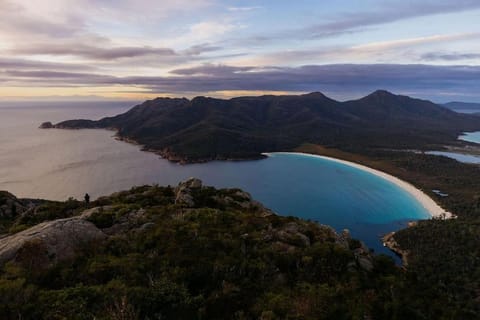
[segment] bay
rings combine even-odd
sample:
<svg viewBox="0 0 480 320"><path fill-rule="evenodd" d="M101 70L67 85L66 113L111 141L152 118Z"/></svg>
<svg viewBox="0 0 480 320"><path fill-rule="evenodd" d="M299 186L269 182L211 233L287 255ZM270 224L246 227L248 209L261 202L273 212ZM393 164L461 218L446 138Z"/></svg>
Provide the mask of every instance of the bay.
<svg viewBox="0 0 480 320"><path fill-rule="evenodd" d="M392 254L381 245L380 235L405 227L408 221L430 217L425 208L410 194L387 180L357 168L326 159L296 154L275 154L264 160L235 162L219 161L202 164L180 165L161 159L155 154L141 151L138 146L115 140L111 131L101 130L46 130L38 129L39 124L45 121L55 122L75 118L95 119L124 112L131 104L103 102L97 103L39 105L31 106L7 105L0 106L0 190L6 190L20 197L66 200L70 197L81 199L87 191L93 198L145 184L174 185L190 177L199 177L205 184L220 187L239 187L252 194L254 198L281 215L291 215L329 225L338 230L349 229L353 236L360 239L377 252Z"/></svg>

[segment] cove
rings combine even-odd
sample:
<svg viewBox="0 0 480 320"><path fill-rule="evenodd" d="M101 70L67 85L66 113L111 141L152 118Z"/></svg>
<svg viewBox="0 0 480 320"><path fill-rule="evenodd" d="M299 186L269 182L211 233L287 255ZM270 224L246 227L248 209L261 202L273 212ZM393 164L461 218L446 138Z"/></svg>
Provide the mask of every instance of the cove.
<svg viewBox="0 0 480 320"><path fill-rule="evenodd" d="M37 110L25 109L3 109L0 121L0 190L7 190L20 197L66 200L70 197L81 199L87 191L94 198L143 184L175 185L190 177L197 177L203 180L204 184L218 187L241 188L250 193L254 198L281 215L291 215L329 225L340 231L345 228L350 230L353 236L363 241L377 252L392 254L381 245L380 235L405 227L408 221L429 218L429 213L411 194L387 180L358 168L326 159L297 154L275 154L263 160L236 162L222 162L218 161L202 164L180 165L161 159L155 154L140 151L138 146L115 140L111 132L103 130L41 130L36 128L42 121L51 120L53 115L59 118L71 118L72 109L58 109L42 108ZM85 109L81 115L89 118L100 111ZM108 109L112 114L118 113L117 109Z"/></svg>

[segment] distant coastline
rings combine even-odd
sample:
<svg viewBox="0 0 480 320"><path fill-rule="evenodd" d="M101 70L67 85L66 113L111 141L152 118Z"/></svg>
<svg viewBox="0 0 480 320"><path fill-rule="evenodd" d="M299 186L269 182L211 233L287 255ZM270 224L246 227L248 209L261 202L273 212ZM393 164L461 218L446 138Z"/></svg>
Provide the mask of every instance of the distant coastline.
<svg viewBox="0 0 480 320"><path fill-rule="evenodd" d="M325 156L301 152L269 152L262 155L268 156L278 154L293 154L302 155L324 159L340 163L363 170L387 180L401 188L409 193L425 208L432 218L440 218L449 219L455 217L452 213L445 210L430 197L422 191L411 184L392 175L386 173L382 171L371 168L370 167L353 162Z"/></svg>

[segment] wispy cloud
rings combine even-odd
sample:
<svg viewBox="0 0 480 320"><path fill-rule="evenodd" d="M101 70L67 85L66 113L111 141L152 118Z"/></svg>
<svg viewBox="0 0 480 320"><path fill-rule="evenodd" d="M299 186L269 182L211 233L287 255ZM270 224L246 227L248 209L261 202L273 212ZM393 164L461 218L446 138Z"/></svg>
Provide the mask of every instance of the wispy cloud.
<svg viewBox="0 0 480 320"><path fill-rule="evenodd" d="M218 51L224 49L220 46L218 46L212 45L208 43L201 43L203 44L194 45L183 51L184 54L188 55L197 56L202 54L205 53Z"/></svg>
<svg viewBox="0 0 480 320"><path fill-rule="evenodd" d="M462 70L449 67L398 65L419 62L442 65L451 61L457 64L478 64L480 34L471 21L480 8L479 0L433 1L373 0L362 2L352 0L332 1L313 1L294 3L262 2L261 6L252 2L208 0L61 0L0 0L0 95L14 87L23 88L26 96L36 88L46 87L77 89L84 95L102 85L113 94L126 91L175 94L213 92L298 92L320 90L333 92L364 91L386 86L395 91L422 90L436 94L480 89L468 75L479 75L475 66ZM450 14L443 24L437 24L441 14ZM420 76L415 70L422 70L426 77ZM409 78L409 72L415 73L416 79Z"/></svg>
<svg viewBox="0 0 480 320"><path fill-rule="evenodd" d="M450 42L466 40L471 39L480 39L480 32L467 32L469 33L445 34L440 34L428 36L411 38L405 39L401 39L378 42L369 43L352 47L353 50L366 51L389 50L395 49L402 48L428 44L435 43Z"/></svg>
<svg viewBox="0 0 480 320"><path fill-rule="evenodd" d="M43 43L41 44L36 44L22 45L11 50L12 53L26 55L36 55L75 56L97 60L106 60L128 58L151 55L156 56L172 56L176 55L175 50L167 48L139 47L113 47L109 48L92 46L83 44L76 44L71 43L61 44L55 44Z"/></svg>
<svg viewBox="0 0 480 320"><path fill-rule="evenodd" d="M264 8L261 6L246 6L242 7L228 7L228 10L234 12L248 12L258 10Z"/></svg>
<svg viewBox="0 0 480 320"><path fill-rule="evenodd" d="M474 0L459 0L455 1L445 0L404 1L386 0L388 1L379 1L379 5L366 5L364 10L355 9L355 12L344 12L333 14L329 12L323 16L318 16L322 23L312 24L307 26L294 28L283 28L270 33L261 35L255 34L244 38L234 37L233 41L239 44L246 44L265 43L288 39L301 41L328 38L368 31L373 28L377 28L383 25L399 22L412 19L432 16L436 15L456 13L480 9L480 1Z"/></svg>
<svg viewBox="0 0 480 320"><path fill-rule="evenodd" d="M476 9L480 9L480 2L476 0L459 0L455 1L441 0L430 1L406 2L382 2L383 6L380 9L355 13L349 13L336 17L329 22L319 24L302 29L306 36L314 38L323 37L328 37L334 35L362 30L367 27L376 26L408 19L434 15L452 13Z"/></svg>
<svg viewBox="0 0 480 320"><path fill-rule="evenodd" d="M15 2L6 0L0 1L0 29L2 34L16 36L30 36L34 34L38 36L59 37L68 37L76 34L85 27L83 21L73 14L65 12L54 19L50 19L37 13L42 9L35 11L30 10L20 1ZM36 4L41 7L41 2Z"/></svg>
<svg viewBox="0 0 480 320"><path fill-rule="evenodd" d="M314 63L318 61L333 61L336 63L347 63L354 60L360 62L371 61L372 57L386 61L391 61L398 59L399 55L406 50L411 51L418 47L424 47L428 45L439 44L451 44L458 41L473 40L480 40L480 33L468 32L469 33L448 34L391 40L385 41L366 43L360 45L348 46L318 47L303 49L283 50L258 54L254 58L246 59L239 64L249 62L252 64L259 66L267 64L282 64L295 62L297 64Z"/></svg>
<svg viewBox="0 0 480 320"><path fill-rule="evenodd" d="M480 60L480 53L458 53L460 52L446 53L431 52L424 54L421 56L421 60L428 61L453 61L474 60Z"/></svg>
<svg viewBox="0 0 480 320"><path fill-rule="evenodd" d="M354 94L366 93L381 88L403 93L422 91L434 97L441 97L454 90L458 96L480 92L480 67L470 66L391 65L387 64L376 64L374 65L309 65L295 68L281 67L258 68L254 67L236 67L220 65L206 65L172 71L173 76L156 76L116 77L94 73L61 72L41 71L20 71L8 70L0 74L0 78L5 77L12 81L18 81L24 83L32 83L38 86L88 86L93 84L104 86L130 86L154 92L183 93L187 92L200 94L206 92L239 91L274 91L299 92L322 91L335 96L348 97Z"/></svg>
<svg viewBox="0 0 480 320"><path fill-rule="evenodd" d="M21 59L9 58L0 58L0 69L30 70L37 70L46 69L53 70L86 71L91 71L96 69L96 68L82 64L68 63L62 63L50 62L34 60Z"/></svg>

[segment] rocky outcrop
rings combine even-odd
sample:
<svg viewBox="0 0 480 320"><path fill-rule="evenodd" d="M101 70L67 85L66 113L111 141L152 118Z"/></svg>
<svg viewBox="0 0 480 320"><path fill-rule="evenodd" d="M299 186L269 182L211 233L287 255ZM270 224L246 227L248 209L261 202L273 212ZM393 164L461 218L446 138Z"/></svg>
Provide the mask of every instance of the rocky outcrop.
<svg viewBox="0 0 480 320"><path fill-rule="evenodd" d="M403 267L407 267L408 265L408 256L409 252L406 250L402 249L395 239L394 236L395 236L395 232L391 232L384 236L382 240L383 240L383 245L388 248L401 258Z"/></svg>
<svg viewBox="0 0 480 320"><path fill-rule="evenodd" d="M175 189L175 204L187 207L194 207L195 205L194 198L192 194L193 190L202 188L202 181L195 178L191 178L186 181L180 183Z"/></svg>
<svg viewBox="0 0 480 320"><path fill-rule="evenodd" d="M50 129L56 127L51 123L53 122L46 122L42 123L39 127L41 129Z"/></svg>
<svg viewBox="0 0 480 320"><path fill-rule="evenodd" d="M227 189L217 190L212 187L204 186L200 179L190 178L173 189L146 186L113 194L95 201L96 207L73 211L74 217L54 220L42 223L23 231L0 238L0 264L10 261L31 265L33 259L43 265L51 265L74 256L78 249L89 243L130 234L147 232L158 224L158 205L167 206L166 216L180 221L191 215L195 217L203 213L221 216L222 211L238 212L245 223L250 225L253 229L240 235L242 253L246 255L257 245L271 246L275 251L287 253L297 253L319 242L328 242L353 253L350 268L368 270L373 268L372 257L368 249L358 241L352 240L348 230L338 233L331 227L316 224L292 218L281 218L260 203L252 199L251 195L239 189ZM1 193L5 208L20 201L27 204L35 200L17 200L12 194ZM33 206L32 213L36 212ZM26 210L25 205L21 210Z"/></svg>
<svg viewBox="0 0 480 320"><path fill-rule="evenodd" d="M137 210L133 210L127 213L122 216L110 227L101 230L108 235L113 235L127 232L131 230L136 230L141 229L144 224L142 222L146 212L144 209L139 209Z"/></svg>
<svg viewBox="0 0 480 320"><path fill-rule="evenodd" d="M21 214L29 209L29 205L25 203L18 199L13 195L5 191L0 191L0 218L12 218L16 216Z"/></svg>
<svg viewBox="0 0 480 320"><path fill-rule="evenodd" d="M348 229L344 229L341 233L336 236L336 243L347 249L352 251L355 259L355 263L360 269L364 270L369 271L373 270L374 266L372 260L372 255L369 249L363 242L356 240L352 239L350 231Z"/></svg>
<svg viewBox="0 0 480 320"><path fill-rule="evenodd" d="M280 229L276 231L274 236L277 241L299 247L309 247L311 243L310 238L303 232L302 228L299 224L294 222L290 222Z"/></svg>
<svg viewBox="0 0 480 320"><path fill-rule="evenodd" d="M51 263L67 259L73 256L76 250L81 246L89 242L102 240L106 237L104 233L95 226L94 224L78 217L62 219L42 223L33 227L13 235L0 239L0 263L4 263L11 260L15 260L22 249L34 243L38 246L44 247L44 252L36 252L36 254L44 256Z"/></svg>

